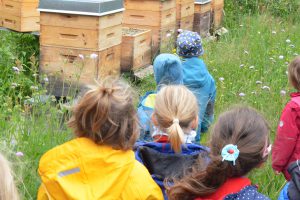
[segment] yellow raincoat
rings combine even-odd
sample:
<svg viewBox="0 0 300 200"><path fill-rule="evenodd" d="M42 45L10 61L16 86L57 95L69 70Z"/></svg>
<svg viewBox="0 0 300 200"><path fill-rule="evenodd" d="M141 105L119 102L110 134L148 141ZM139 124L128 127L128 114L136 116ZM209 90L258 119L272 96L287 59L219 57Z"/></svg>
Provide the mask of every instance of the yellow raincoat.
<svg viewBox="0 0 300 200"><path fill-rule="evenodd" d="M154 182L146 168L135 159L134 152L130 150L128 151L115 150L108 146L102 145L96 145L92 140L85 138L78 138L54 148L43 155L40 161L38 172L42 179L42 183L38 193L38 200L61 200L65 199L88 200L96 200L100 199L107 200L141 200L148 199L150 200L163 199L162 193L158 185Z"/></svg>

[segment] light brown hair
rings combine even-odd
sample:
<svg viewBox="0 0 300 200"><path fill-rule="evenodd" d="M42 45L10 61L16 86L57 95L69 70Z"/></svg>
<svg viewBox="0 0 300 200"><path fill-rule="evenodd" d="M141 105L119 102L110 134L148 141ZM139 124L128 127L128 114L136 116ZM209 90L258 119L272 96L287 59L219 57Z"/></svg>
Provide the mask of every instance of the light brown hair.
<svg viewBox="0 0 300 200"><path fill-rule="evenodd" d="M0 177L1 181L0 188L0 199L3 200L19 200L19 197L17 189L15 185L14 180L10 166L10 164L1 153L0 156Z"/></svg>
<svg viewBox="0 0 300 200"><path fill-rule="evenodd" d="M155 106L153 115L157 122L158 127L161 131L166 132L169 136L169 141L173 150L176 152L181 152L181 146L184 142L184 129L190 129L191 123L197 118L198 110L197 102L196 98L191 91L188 90L185 86L179 85L170 85L162 88L159 92L156 97Z"/></svg>
<svg viewBox="0 0 300 200"><path fill-rule="evenodd" d="M126 150L131 149L139 136L138 121L136 111L133 102L134 93L128 84L120 80L111 79L107 79L99 84L99 87L86 93L77 105L74 107L72 116L68 123L68 126L73 129L76 136L89 138L98 144L103 144L111 146L116 149Z"/></svg>
<svg viewBox="0 0 300 200"><path fill-rule="evenodd" d="M266 144L269 144L269 127L264 117L252 108L244 107L237 107L221 114L212 131L210 146L209 158L210 160L207 166L203 166L205 162L202 158L194 169L192 173L181 180L175 180L175 185L167 190L168 196L170 200L185 199L192 199L209 195L213 193L230 178L244 176L254 168L266 161L267 156L264 156L266 149ZM235 164L229 161L222 161L221 150L228 144L236 144L240 152Z"/></svg>
<svg viewBox="0 0 300 200"><path fill-rule="evenodd" d="M300 56L298 56L289 64L288 71L288 75L289 81L292 86L299 91L300 91Z"/></svg>

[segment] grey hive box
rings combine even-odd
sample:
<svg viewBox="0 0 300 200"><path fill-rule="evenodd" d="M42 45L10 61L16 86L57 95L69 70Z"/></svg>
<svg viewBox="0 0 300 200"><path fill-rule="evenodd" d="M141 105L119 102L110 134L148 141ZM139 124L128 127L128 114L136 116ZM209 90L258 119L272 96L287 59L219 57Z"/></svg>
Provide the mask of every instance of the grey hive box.
<svg viewBox="0 0 300 200"><path fill-rule="evenodd" d="M124 0L40 0L38 10L42 12L62 13L71 14L85 15L96 16L101 16L110 14L123 11L124 10L123 1Z"/></svg>

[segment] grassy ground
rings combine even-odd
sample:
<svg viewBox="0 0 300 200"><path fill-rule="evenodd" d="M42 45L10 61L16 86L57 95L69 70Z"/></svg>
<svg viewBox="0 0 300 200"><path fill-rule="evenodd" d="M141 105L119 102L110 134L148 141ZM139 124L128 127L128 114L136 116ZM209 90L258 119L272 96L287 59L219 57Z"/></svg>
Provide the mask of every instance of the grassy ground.
<svg viewBox="0 0 300 200"><path fill-rule="evenodd" d="M233 104L245 104L253 106L262 112L269 121L272 129L272 137L274 136L279 116L284 105L289 99L288 95L282 96L284 90L288 94L291 90L288 85L286 72L287 64L300 50L300 42L299 38L300 24L292 24L265 16L245 18L242 23L229 30L229 34L225 35L217 42L204 42L205 54L204 59L217 83L216 117ZM21 102L11 97L18 97L19 92L15 92L15 88L7 87L7 94L15 94L0 105L0 131L1 143L0 148L12 161L21 194L26 199L35 199L38 186L40 182L37 173L38 162L42 154L51 148L70 139L72 135L65 125L66 112L53 102L51 98L43 104L36 97L34 105L30 108L23 107ZM260 186L260 191L275 200L284 184L284 180L281 176L275 177L268 162L265 167L251 174L252 181ZM140 94L155 88L153 76L149 76L135 86ZM44 92L40 87L36 89L31 87L36 84L34 80L26 83L31 90L37 90L29 94L36 96ZM10 81L22 84L25 79L16 76L9 73ZM25 156L16 156L16 152L22 152ZM7 59L11 59L8 54Z"/></svg>

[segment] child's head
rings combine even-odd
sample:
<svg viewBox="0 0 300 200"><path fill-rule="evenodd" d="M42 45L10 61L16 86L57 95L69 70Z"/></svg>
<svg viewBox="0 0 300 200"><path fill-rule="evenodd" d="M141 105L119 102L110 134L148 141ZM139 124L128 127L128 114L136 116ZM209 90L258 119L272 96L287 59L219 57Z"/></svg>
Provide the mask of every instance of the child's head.
<svg viewBox="0 0 300 200"><path fill-rule="evenodd" d="M90 91L85 94L80 101L74 108L72 117L68 123L69 127L73 129L75 133L79 137L86 137L98 144L103 144L111 146L116 149L126 150L131 149L138 137L139 130L138 129L138 121L135 108L133 104L133 93L129 85L119 80L107 79L101 83L98 88Z"/></svg>
<svg viewBox="0 0 300 200"><path fill-rule="evenodd" d="M209 158L210 156L210 161L206 168L202 167L199 161L199 169L194 171L191 175L186 177L182 180L177 182L173 188L169 190L170 199L178 199L183 196L196 197L205 196L215 192L221 185L225 183L227 179L235 177L241 177L246 175L253 169L259 166L266 161L270 150L269 143L269 127L263 116L253 109L246 107L236 107L222 114L221 114L212 131L211 136Z"/></svg>
<svg viewBox="0 0 300 200"><path fill-rule="evenodd" d="M14 183L14 181L11 169L10 168L9 163L0 153L0 177L1 181L0 188L0 199L3 200L17 200L19 199L18 192Z"/></svg>
<svg viewBox="0 0 300 200"><path fill-rule="evenodd" d="M162 131L168 134L170 143L172 147L175 152L181 152L181 145L184 144L184 136L185 132L189 132L191 128L194 128L197 124L197 119L198 109L197 102L196 98L191 91L190 91L184 86L180 85L167 86L162 88L156 97L155 106L153 116L153 120L154 124Z"/></svg>
<svg viewBox="0 0 300 200"><path fill-rule="evenodd" d="M292 86L299 91L300 91L300 56L298 56L289 64L288 71L288 75L289 81Z"/></svg>
<svg viewBox="0 0 300 200"><path fill-rule="evenodd" d="M177 40L177 53L179 56L186 57L198 57L202 55L203 55L204 51L202 45L202 43L201 38L199 34L195 32L185 30L178 35Z"/></svg>
<svg viewBox="0 0 300 200"><path fill-rule="evenodd" d="M182 84L183 82L183 74L180 59L176 56L172 54L159 54L155 59L153 64L154 72L154 76L157 86L168 85L175 85Z"/></svg>

